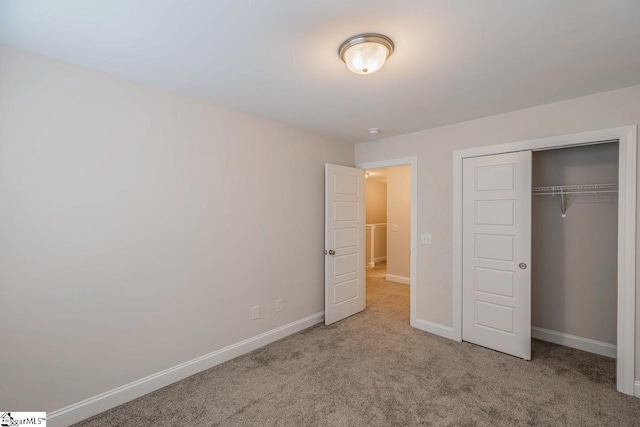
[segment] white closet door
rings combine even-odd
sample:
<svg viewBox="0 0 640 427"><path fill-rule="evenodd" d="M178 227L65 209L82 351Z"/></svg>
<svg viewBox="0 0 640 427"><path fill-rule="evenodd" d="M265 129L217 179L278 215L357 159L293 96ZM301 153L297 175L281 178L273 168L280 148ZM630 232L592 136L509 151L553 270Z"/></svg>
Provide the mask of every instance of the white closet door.
<svg viewBox="0 0 640 427"><path fill-rule="evenodd" d="M531 255L531 193L532 151L519 152L464 159L463 164L463 340L529 360L531 345L531 270L529 266Z"/></svg>

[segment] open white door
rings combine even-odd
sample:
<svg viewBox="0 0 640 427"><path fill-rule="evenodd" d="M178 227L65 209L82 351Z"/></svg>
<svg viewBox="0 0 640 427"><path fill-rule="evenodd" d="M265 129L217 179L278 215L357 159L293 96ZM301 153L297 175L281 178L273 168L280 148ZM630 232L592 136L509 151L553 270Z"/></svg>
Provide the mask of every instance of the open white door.
<svg viewBox="0 0 640 427"><path fill-rule="evenodd" d="M532 155L531 151L518 152L463 159L463 340L529 360L531 356L531 271L529 266L531 257L531 193Z"/></svg>
<svg viewBox="0 0 640 427"><path fill-rule="evenodd" d="M365 217L364 170L330 164L326 164L325 169L325 324L328 325L365 309Z"/></svg>

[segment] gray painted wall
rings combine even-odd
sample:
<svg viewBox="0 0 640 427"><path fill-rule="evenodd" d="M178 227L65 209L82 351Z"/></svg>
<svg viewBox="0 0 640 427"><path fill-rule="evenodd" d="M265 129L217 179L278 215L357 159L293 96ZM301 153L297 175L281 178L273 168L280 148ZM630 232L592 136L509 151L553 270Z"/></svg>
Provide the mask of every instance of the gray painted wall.
<svg viewBox="0 0 640 427"><path fill-rule="evenodd" d="M324 163L353 165L353 147L264 119L9 48L0 46L0 290L0 336L6 346L0 357L0 405L4 409L53 411L324 310ZM261 305L260 319L251 321L251 306ZM275 299L284 298L284 311L275 313Z"/></svg>
<svg viewBox="0 0 640 427"><path fill-rule="evenodd" d="M561 218L561 205L559 196L534 196L532 206L532 325L551 330L614 344L616 340L617 272L617 194L610 194L566 196L566 219ZM618 143L606 144L538 152L533 153L533 186L537 186L618 183Z"/></svg>

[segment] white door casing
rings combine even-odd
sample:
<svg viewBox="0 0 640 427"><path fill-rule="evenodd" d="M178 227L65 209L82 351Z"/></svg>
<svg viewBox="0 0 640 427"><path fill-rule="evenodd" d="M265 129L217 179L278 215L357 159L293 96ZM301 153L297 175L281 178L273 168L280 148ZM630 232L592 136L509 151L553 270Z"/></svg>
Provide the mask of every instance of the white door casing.
<svg viewBox="0 0 640 427"><path fill-rule="evenodd" d="M531 356L531 197L532 155L531 150L463 159L463 237L463 319L462 336L463 340L529 360Z"/></svg>
<svg viewBox="0 0 640 427"><path fill-rule="evenodd" d="M325 324L328 325L364 310L365 303L365 213L364 170L329 164L325 164Z"/></svg>

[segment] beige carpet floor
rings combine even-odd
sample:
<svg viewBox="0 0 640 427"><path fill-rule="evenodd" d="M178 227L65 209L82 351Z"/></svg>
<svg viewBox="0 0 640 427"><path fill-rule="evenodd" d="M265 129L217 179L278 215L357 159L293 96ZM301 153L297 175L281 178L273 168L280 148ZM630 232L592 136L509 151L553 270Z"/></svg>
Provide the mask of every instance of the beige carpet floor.
<svg viewBox="0 0 640 427"><path fill-rule="evenodd" d="M330 326L318 325L94 417L80 424L87 427L110 426L397 426L424 425L487 426L543 425L571 426L640 426L640 400L617 392L614 385L615 360L534 340L532 361L528 362L471 344L454 342L409 327L409 286L384 281L384 266L368 273L367 310Z"/></svg>

